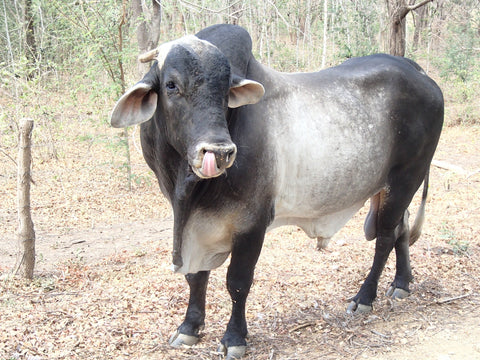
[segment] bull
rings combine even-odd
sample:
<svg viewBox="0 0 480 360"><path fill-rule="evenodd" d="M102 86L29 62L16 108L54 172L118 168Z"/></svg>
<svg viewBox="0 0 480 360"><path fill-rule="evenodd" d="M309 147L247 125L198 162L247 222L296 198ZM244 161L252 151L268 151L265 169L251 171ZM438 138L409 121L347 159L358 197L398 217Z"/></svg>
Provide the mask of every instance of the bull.
<svg viewBox="0 0 480 360"><path fill-rule="evenodd" d="M420 235L424 217L430 164L438 142L443 122L444 106L442 92L417 64L408 59L381 54L351 59L338 66L314 73L279 73L259 63L252 54L252 40L245 29L231 25L215 25L197 33L162 45L141 57L142 61L154 61L149 72L117 101L111 116L112 127L124 127L141 124L141 140L144 158L157 177L161 190L172 205L174 214L173 263L175 271L184 274L190 289L189 301L184 320L170 340L172 346L196 344L204 324L207 285L210 272L231 256L227 274L227 286L232 302L231 316L220 345L228 360L242 357L246 350L247 325L245 315L245 306L266 231L277 226L291 224L299 226L322 246L370 199L370 209L365 221L364 232L368 240L376 239L375 254L370 272L347 308L349 312L369 312L376 297L379 277L393 248L396 254L396 272L387 294L395 298L407 297L412 276L408 248ZM411 230L408 221L408 205L423 182L424 187L421 203Z"/></svg>

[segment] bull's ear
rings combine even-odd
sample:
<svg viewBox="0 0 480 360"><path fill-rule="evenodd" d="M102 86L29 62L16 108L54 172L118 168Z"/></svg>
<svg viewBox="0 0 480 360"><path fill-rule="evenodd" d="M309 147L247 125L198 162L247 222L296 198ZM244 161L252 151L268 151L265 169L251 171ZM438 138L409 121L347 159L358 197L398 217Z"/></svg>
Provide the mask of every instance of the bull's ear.
<svg viewBox="0 0 480 360"><path fill-rule="evenodd" d="M155 112L157 104L157 93L153 91L151 85L146 83L140 82L127 91L117 102L112 112L111 119L111 125L117 128L126 127L145 122L152 118Z"/></svg>
<svg viewBox="0 0 480 360"><path fill-rule="evenodd" d="M236 108L244 105L257 103L263 96L265 92L263 85L255 81L241 78L237 77L233 77L232 84L229 91L229 95L228 106L231 108Z"/></svg>

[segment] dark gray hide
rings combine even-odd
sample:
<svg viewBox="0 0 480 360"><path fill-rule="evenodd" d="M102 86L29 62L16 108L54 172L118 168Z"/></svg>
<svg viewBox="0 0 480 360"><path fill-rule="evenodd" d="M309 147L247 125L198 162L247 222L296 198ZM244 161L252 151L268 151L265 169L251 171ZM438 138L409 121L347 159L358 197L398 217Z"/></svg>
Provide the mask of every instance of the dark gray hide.
<svg viewBox="0 0 480 360"><path fill-rule="evenodd" d="M227 276L227 286L232 299L232 315L221 343L230 358L241 356L245 352L247 329L245 318L245 304L266 230L284 224L297 224L309 235L322 241L333 236L370 197L371 208L364 225L367 239L376 239L375 257L370 274L348 307L349 311L368 311L377 293L378 280L391 250L396 249L397 271L388 293L396 299L408 295L411 272L408 247L419 236L423 219L429 168L441 131L443 120L443 99L441 91L419 66L407 59L381 55L351 59L336 67L315 73L283 74L259 64L252 56L250 36L242 28L229 25L217 25L203 30L194 37L188 37L159 47L157 59L148 74L119 100L112 114L112 126L127 126L141 122L141 135L144 157L157 176L161 189L172 204L174 212L174 238L173 261L176 270L185 274L190 287L190 300L185 319L171 339L172 346L196 343L205 318L205 294L210 270L220 265L231 253L231 261ZM408 226L408 207L421 182L425 183L422 203L412 230Z"/></svg>

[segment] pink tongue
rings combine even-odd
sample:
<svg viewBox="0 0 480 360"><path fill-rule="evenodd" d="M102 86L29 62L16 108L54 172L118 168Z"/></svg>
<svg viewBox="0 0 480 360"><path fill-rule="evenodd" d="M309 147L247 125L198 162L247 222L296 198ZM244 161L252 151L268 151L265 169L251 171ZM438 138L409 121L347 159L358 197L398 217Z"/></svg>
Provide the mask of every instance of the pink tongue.
<svg viewBox="0 0 480 360"><path fill-rule="evenodd" d="M215 156L213 152L207 151L204 155L202 167L203 171L202 171L204 175L208 177L212 177L216 175L217 173L217 168Z"/></svg>

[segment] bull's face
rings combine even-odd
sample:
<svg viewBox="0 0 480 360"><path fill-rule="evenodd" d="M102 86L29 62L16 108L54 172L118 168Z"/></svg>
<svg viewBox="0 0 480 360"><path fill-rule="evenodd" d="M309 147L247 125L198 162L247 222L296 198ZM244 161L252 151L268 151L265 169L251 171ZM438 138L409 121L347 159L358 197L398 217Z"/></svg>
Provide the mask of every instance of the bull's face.
<svg viewBox="0 0 480 360"><path fill-rule="evenodd" d="M145 122L152 118L159 123L159 127L164 131L168 142L189 164L194 173L201 178L212 178L220 175L234 163L237 149L230 136L226 116L228 107L235 107L258 102L264 93L263 86L256 82L232 76L227 58L212 44L191 36L163 45L142 57L145 62L153 58L157 60L147 75L136 85L120 98L112 112L111 123L113 127L124 127Z"/></svg>

